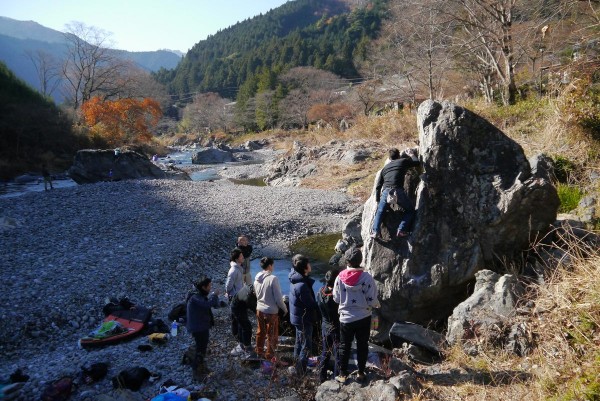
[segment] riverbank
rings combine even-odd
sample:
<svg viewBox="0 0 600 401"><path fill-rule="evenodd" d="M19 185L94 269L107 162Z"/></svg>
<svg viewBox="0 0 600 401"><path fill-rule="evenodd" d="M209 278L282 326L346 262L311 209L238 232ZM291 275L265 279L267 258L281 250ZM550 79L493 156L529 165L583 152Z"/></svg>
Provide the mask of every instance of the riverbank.
<svg viewBox="0 0 600 401"><path fill-rule="evenodd" d="M23 400L38 399L45 383L65 375L76 378L82 367L97 362L109 362L111 366L107 378L95 385L79 385L70 400L93 400L97 395L113 393L110 379L122 370L134 366L143 366L162 375L161 380L143 387L140 393L140 401L157 394L159 385L170 378L183 387L191 384L191 369L181 365L181 355L192 341L186 333L149 352L138 351L137 346L148 342L145 337L94 351L85 351L77 348L77 340L97 326L106 297L129 297L132 301L154 309L153 317L165 320L171 307L182 299L189 288L189 281L205 273L213 277L214 285L222 288L228 267L229 254L240 232L249 235L255 248L254 256L287 257L289 243L307 235L340 231L345 217L357 206L341 192L286 188L235 185L229 181L203 182L149 180L108 182L26 194L17 198L0 200L1 217L10 222L0 229L3 290L0 294L2 309L0 328L0 378L4 379L18 368L31 377L24 387ZM275 398L293 393L293 389L284 380L274 382L254 370L244 368L228 353L236 343L228 332L228 314L225 308L216 311L217 324L211 335L211 352L209 365L214 371L210 384L219 389L218 399L246 399Z"/></svg>

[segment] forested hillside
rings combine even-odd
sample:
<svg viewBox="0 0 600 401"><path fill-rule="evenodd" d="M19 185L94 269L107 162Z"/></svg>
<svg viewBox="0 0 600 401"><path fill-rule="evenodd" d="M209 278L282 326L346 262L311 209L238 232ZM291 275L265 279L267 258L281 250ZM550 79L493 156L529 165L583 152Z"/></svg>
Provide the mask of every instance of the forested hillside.
<svg viewBox="0 0 600 401"><path fill-rule="evenodd" d="M72 132L70 119L65 116L52 101L45 98L16 77L7 67L4 63L0 62L0 170L2 179L11 178L15 173L27 171L39 171L42 163L48 164L50 168L55 167L65 168L71 163L74 152L79 148L88 145L87 139L83 137L77 138Z"/></svg>
<svg viewBox="0 0 600 401"><path fill-rule="evenodd" d="M162 69L154 75L161 82L167 84L171 93L184 97L191 92L218 92L222 97L235 98L239 87L264 68L277 73L299 66L310 66L329 71L346 78L359 77L355 60L364 59L369 41L375 37L380 29L384 0L377 0L351 8L348 3L338 0L298 0L287 3L267 13L242 22L219 32L194 46L174 71Z"/></svg>

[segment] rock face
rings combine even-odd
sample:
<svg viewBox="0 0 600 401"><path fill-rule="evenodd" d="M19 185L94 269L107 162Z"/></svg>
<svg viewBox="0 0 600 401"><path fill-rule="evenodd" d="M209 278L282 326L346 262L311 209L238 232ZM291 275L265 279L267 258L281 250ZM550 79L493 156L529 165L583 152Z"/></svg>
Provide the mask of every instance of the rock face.
<svg viewBox="0 0 600 401"><path fill-rule="evenodd" d="M515 315L518 298L523 295L524 289L513 275L505 275L501 276L489 270L483 270L476 273L476 282L473 294L466 300L457 306L448 320L448 332L446 337L451 345L466 339L483 336L485 332L491 329L505 327L507 320Z"/></svg>
<svg viewBox="0 0 600 401"><path fill-rule="evenodd" d="M288 155L277 160L269 167L269 172L264 181L271 186L298 186L304 178L314 175L318 170L318 166L317 161L321 161L326 160L335 163L346 165L353 165L362 162L371 156L371 148L370 144L357 142L346 142L333 140L322 146L309 148L296 141Z"/></svg>
<svg viewBox="0 0 600 401"><path fill-rule="evenodd" d="M69 175L73 180L79 184L92 183L103 181L145 178L168 178L168 174L163 171L143 155L137 152L128 150L121 151L117 156L113 150L79 150L76 155L72 166L69 170Z"/></svg>
<svg viewBox="0 0 600 401"><path fill-rule="evenodd" d="M224 150L216 148L207 148L197 152L192 155L192 164L212 164L230 162L235 161L233 154L230 150Z"/></svg>
<svg viewBox="0 0 600 401"><path fill-rule="evenodd" d="M380 326L381 333L387 333L393 322L403 320L426 324L432 320L444 321L451 313L453 308L468 296L467 284L472 283L477 271L516 259L532 240L546 232L555 219L559 201L557 194L548 177L548 169L537 167L534 174L520 146L487 121L471 112L448 102L425 101L418 109L420 152L424 172L415 195L411 196L416 202L418 208L412 234L406 240L389 236L397 227L401 214L396 212L385 211L381 229L383 240L371 240L369 235L376 207L374 190L364 208L362 224L362 236L366 239L364 250L366 267L378 282L379 296L382 304Z"/></svg>

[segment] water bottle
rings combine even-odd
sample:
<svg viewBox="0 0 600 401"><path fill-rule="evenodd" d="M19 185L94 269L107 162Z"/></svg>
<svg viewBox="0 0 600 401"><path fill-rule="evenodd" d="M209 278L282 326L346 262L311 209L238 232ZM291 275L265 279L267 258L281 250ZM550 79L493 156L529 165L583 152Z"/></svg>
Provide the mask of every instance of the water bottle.
<svg viewBox="0 0 600 401"><path fill-rule="evenodd" d="M170 335L174 337L177 336L178 326L176 322L177 321L173 321L171 326L171 330Z"/></svg>

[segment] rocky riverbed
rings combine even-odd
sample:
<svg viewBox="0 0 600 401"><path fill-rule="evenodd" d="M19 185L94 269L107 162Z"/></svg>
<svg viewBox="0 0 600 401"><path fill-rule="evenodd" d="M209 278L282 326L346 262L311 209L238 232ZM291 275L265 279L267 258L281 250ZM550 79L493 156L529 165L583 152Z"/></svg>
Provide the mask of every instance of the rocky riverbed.
<svg viewBox="0 0 600 401"><path fill-rule="evenodd" d="M288 255L288 245L300 237L313 234L340 231L348 214L357 207L347 196L339 192L301 189L236 185L229 181L201 182L158 180L142 180L99 183L26 194L15 198L0 199L0 274L3 289L0 293L0 379L5 380L17 369L30 376L21 393L19 400L38 400L46 383L66 375L77 380L71 401L96 400L101 395L115 395L110 379L124 369L140 365L162 376L158 381L144 385L139 393L128 393L129 400L147 400L158 394L160 385L169 379L186 388L199 388L202 384L192 382L191 369L181 364L182 353L193 342L185 330L165 344L143 353L137 349L139 345L149 343L146 337L88 352L78 347L78 339L96 327L103 317L101 309L107 297L128 297L138 304L153 308L153 317L165 320L170 309L184 298L192 280L203 274L213 276L213 286L222 288L228 267L229 252L235 244L235 237L242 233L249 235L255 248L254 256L284 257ZM228 353L236 344L229 332L228 311L224 308L216 311L216 327L211 332L209 367L214 371L203 384L218 391L217 400L250 400L275 398L297 394L285 371L275 379L243 365ZM97 362L107 362L111 365L105 379L89 386L78 380L81 368Z"/></svg>

